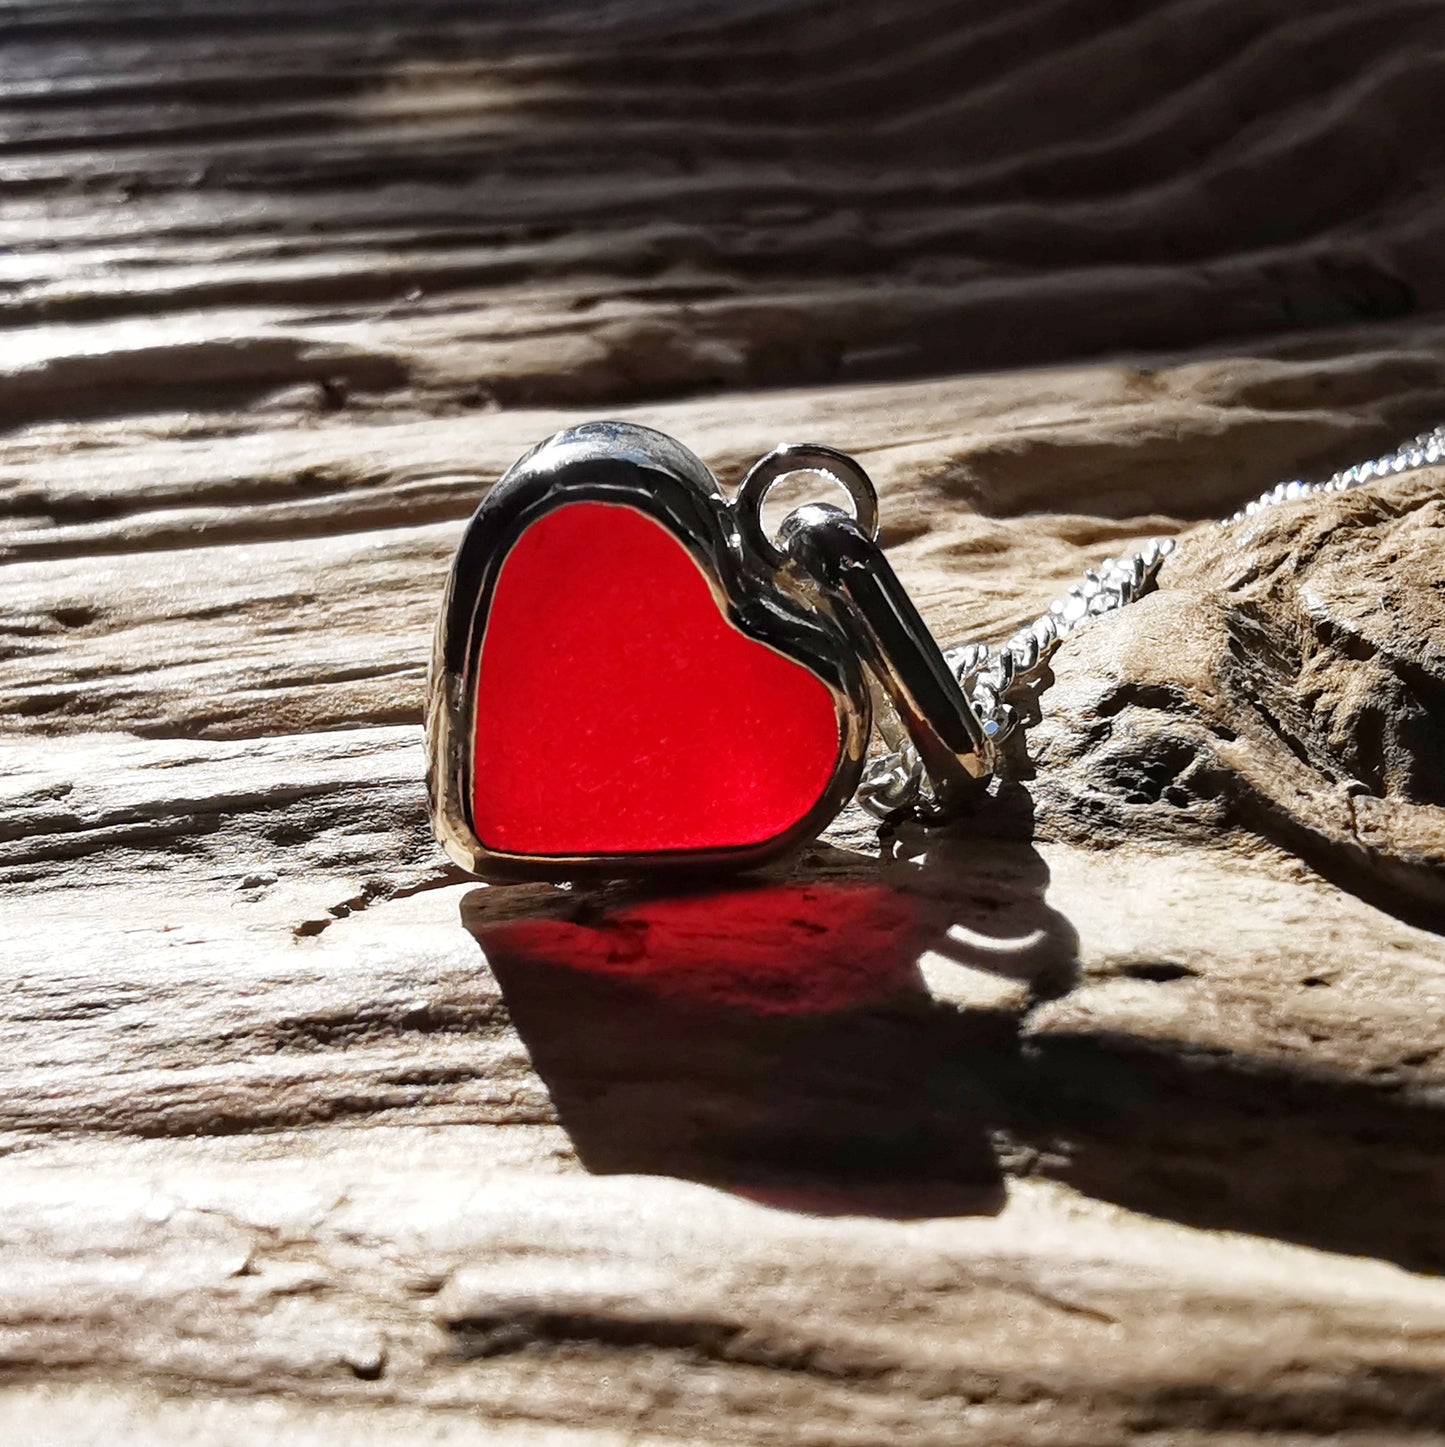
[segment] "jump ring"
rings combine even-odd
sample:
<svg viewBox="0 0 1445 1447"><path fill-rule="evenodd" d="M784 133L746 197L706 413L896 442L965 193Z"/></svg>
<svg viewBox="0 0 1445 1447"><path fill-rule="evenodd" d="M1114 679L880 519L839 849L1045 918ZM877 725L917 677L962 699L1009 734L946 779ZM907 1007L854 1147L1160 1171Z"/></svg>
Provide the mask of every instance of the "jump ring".
<svg viewBox="0 0 1445 1447"><path fill-rule="evenodd" d="M732 508L746 546L774 568L781 568L787 560L764 529L760 512L771 488L782 478L796 472L818 472L836 481L848 494L853 504L855 522L872 541L878 534L878 499L873 483L861 465L847 454L820 444L785 444L765 455L750 469L737 490Z"/></svg>

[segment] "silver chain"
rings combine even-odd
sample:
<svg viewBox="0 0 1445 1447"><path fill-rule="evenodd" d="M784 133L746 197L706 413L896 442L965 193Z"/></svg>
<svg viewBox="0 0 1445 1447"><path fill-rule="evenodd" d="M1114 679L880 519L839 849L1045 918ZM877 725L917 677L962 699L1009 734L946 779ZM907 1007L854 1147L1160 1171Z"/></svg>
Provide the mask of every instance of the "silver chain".
<svg viewBox="0 0 1445 1447"><path fill-rule="evenodd" d="M1038 686L1045 665L1063 640L1094 619L1119 609L1151 590L1164 561L1177 547L1173 538L1153 538L1136 551L1119 558L1105 558L1034 621L997 648L977 641L948 649L943 654L992 743L1000 745L1020 727L1020 712L1005 695ZM1295 480L1277 485L1218 525L1228 527L1271 507L1332 493L1349 491L1371 480L1445 462L1445 423L1408 441L1395 451L1337 473L1320 483ZM929 784L916 751L908 742L869 761L857 793L860 804L880 819L909 807L927 815L936 809Z"/></svg>

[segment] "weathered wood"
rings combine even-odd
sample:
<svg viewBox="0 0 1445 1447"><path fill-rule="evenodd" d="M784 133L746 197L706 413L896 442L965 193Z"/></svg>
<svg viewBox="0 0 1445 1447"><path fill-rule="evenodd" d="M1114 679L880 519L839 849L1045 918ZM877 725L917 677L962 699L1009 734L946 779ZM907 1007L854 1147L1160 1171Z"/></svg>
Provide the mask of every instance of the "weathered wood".
<svg viewBox="0 0 1445 1447"><path fill-rule="evenodd" d="M750 2L511 9L312 0L127 4L0 4L6 46L0 472L0 923L9 1023L0 1084L0 1433L17 1442L1281 1443L1438 1441L1445 1410L1445 651L1445 473L1421 472L1223 534L1208 521L1279 478L1328 471L1445 415L1438 6L1247 3L832 6ZM787 871L689 896L477 887L444 865L426 829L418 714L435 604L460 523L495 473L548 431L599 410L681 435L729 479L776 440L816 436L858 453L880 484L889 551L939 635L1001 637L1097 557L1157 531L1181 540L1155 596L1079 635L1057 658L1025 776L951 831L880 836L855 808Z"/></svg>

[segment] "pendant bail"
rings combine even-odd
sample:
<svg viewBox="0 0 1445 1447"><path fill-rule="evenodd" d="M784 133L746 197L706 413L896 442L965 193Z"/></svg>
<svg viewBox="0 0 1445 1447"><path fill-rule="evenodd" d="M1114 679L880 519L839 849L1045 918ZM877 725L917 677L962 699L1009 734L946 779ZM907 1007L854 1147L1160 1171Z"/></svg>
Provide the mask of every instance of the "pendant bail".
<svg viewBox="0 0 1445 1447"><path fill-rule="evenodd" d="M992 743L937 644L880 547L842 510L826 504L809 504L790 514L781 527L779 540L787 555L824 594L912 741L940 808L948 812L976 794L982 782L993 773L995 757Z"/></svg>

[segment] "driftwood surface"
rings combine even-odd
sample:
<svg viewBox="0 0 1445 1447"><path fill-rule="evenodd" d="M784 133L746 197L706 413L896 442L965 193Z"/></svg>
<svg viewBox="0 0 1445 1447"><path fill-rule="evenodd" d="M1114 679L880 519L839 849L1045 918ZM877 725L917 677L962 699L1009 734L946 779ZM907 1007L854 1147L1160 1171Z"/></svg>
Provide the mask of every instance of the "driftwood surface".
<svg viewBox="0 0 1445 1447"><path fill-rule="evenodd" d="M1445 1379L1445 473L1427 470L1223 532L1209 522L1278 479L1329 472L1445 416L1445 130L1438 124L1445 14L1436 3L706 3L574 7L296 0L4 3L0 292L0 930L8 1030L0 1086L0 1433L12 1443L1165 1443L1442 1441ZM1003 637L1097 558L1156 532L1180 538L1157 594L1080 635L1058 657L1023 779L953 830L884 837L854 808L788 872L691 896L476 886L442 863L425 824L419 715L434 607L461 523L497 472L550 430L598 413L641 419L683 438L729 479L780 439L822 439L858 454L880 484L889 552L941 637Z"/></svg>

